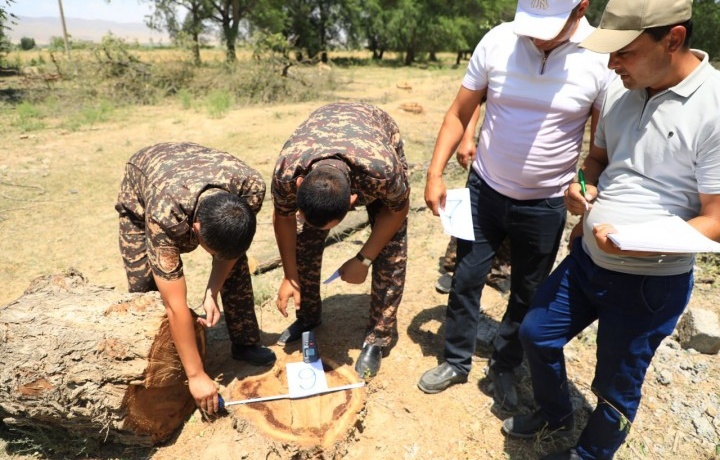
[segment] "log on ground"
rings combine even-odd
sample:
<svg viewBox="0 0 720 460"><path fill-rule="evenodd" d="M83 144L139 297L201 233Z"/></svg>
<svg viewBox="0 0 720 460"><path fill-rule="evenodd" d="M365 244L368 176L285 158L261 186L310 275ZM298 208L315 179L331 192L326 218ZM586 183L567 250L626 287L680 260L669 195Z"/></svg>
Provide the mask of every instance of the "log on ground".
<svg viewBox="0 0 720 460"><path fill-rule="evenodd" d="M336 226L331 229L325 242L325 247L344 240L351 235L369 225L367 214L364 210L358 210L350 211L342 221ZM252 274L257 275L271 271L281 266L282 262L276 247L273 248L264 253L253 256L249 256L249 267Z"/></svg>
<svg viewBox="0 0 720 460"><path fill-rule="evenodd" d="M171 339L165 310L158 293L134 294L120 292L108 287L90 285L80 272L70 269L66 273L41 277L35 280L19 299L0 308L0 416L5 424L61 431L89 439L141 446L148 446L167 440L196 408L186 384L186 377ZM205 353L205 336L202 327L196 324L196 335L201 355Z"/></svg>

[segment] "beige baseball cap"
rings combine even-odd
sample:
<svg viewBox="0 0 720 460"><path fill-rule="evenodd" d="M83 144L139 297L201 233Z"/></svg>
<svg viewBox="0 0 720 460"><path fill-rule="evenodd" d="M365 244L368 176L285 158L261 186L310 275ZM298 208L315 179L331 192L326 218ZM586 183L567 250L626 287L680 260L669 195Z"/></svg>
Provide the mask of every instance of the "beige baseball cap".
<svg viewBox="0 0 720 460"><path fill-rule="evenodd" d="M582 0L518 0L514 22L514 32L519 35L537 38L543 40L549 40L555 38L563 28L572 11Z"/></svg>
<svg viewBox="0 0 720 460"><path fill-rule="evenodd" d="M692 15L692 0L609 0L598 27L588 38L581 42L579 46L600 53L609 53L614 52L628 45L639 36L645 29L682 23L690 19Z"/></svg>

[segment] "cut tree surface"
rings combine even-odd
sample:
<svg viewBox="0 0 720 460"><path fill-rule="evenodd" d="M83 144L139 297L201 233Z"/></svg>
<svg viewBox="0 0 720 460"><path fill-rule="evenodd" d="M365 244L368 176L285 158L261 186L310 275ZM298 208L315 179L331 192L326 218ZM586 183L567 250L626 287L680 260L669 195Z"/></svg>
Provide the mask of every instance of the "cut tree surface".
<svg viewBox="0 0 720 460"><path fill-rule="evenodd" d="M262 432L275 439L293 443L301 448L319 448L326 452L337 450L336 444L344 444L347 439L353 435L362 422L362 411L365 405L366 389L362 387L353 389L321 394L299 399L285 399L231 406L228 409L234 418L248 420ZM287 394L288 390L286 363L285 359L278 359L272 371L261 375L244 379L229 390L233 400L238 400ZM332 362L324 359L323 364L328 387L336 387L358 382L357 374L349 366L338 366Z"/></svg>

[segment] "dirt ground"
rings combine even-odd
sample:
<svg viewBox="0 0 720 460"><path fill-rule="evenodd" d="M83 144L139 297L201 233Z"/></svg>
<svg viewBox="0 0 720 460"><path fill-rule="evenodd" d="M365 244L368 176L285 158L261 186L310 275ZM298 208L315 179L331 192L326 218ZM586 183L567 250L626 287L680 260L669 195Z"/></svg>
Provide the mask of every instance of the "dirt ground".
<svg viewBox="0 0 720 460"><path fill-rule="evenodd" d="M201 110L182 110L178 105L137 108L117 114L114 121L73 132L46 130L23 134L4 123L0 131L0 255L0 306L18 298L34 277L75 267L94 284L127 288L117 247L114 202L126 158L142 147L164 141L190 141L227 150L253 166L268 180L280 148L296 126L313 110L325 102L337 100L359 100L373 103L388 111L397 121L404 136L409 163L415 165L409 222L409 259L405 292L398 316L398 341L383 360L380 374L359 391L365 392L365 406L353 433L332 449L304 449L266 436L237 409L230 409L231 415L207 424L195 414L170 441L153 449L115 449L107 456L119 458L188 459L283 459L315 457L357 459L532 459L566 444L549 441L521 441L506 439L500 432L501 420L510 415L493 407L490 385L484 373L489 350L479 349L468 382L436 395L425 395L415 385L423 372L435 366L442 355L444 309L448 297L435 291L439 260L447 241L439 222L423 205L424 172L444 113L457 90L464 69L427 69L335 68L339 89L324 101L290 105L237 108L221 119L211 119ZM704 365L702 378L690 382L678 374L670 386L659 384L653 368L649 371L643 404L627 442L617 455L617 459L718 459L717 434L715 447L699 439L694 426L668 407L674 401L710 395L705 409L717 411L720 375L717 357L694 354L691 359ZM323 324L315 331L322 358L352 368L360 351L369 305L369 282L358 286L335 282L322 287L324 302ZM280 333L291 322L276 311L273 301L281 274L277 269L253 278L263 341L279 355L279 363L301 360L297 345L284 348L274 345ZM595 353L593 334L586 334L568 346L569 372L581 424L596 401L590 390ZM254 368L230 359L226 332L220 326L210 332L208 368L221 384L221 392L227 395L245 378L274 370ZM198 251L184 258L191 302L197 306L209 272L209 257ZM322 272L325 277L355 253L368 236L367 229L327 248ZM260 259L273 251L274 241L270 218L272 204L268 193L250 254ZM716 288L710 282L698 284L692 305L718 310ZM480 303L495 320L502 316L505 299L493 288L486 288ZM523 367L520 371L522 411L531 412L533 405L528 373ZM19 454L0 438L0 458L42 457L32 451ZM463 186L463 173L455 166L447 185ZM400 110L402 103L418 103L424 108L420 114Z"/></svg>

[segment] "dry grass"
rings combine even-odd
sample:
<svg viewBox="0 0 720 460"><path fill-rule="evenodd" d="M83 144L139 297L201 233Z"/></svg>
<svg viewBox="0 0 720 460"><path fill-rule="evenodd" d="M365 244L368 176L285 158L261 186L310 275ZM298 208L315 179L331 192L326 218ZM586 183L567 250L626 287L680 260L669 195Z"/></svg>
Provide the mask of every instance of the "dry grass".
<svg viewBox="0 0 720 460"><path fill-rule="evenodd" d="M378 105L394 116L403 134L409 163L418 165L411 198L409 265L405 294L398 319L399 341L372 385L364 431L352 445L346 458L411 459L529 459L556 446L505 439L499 432L501 414L494 413L483 370L486 354L479 353L468 382L438 395L423 395L414 387L421 373L435 365L441 352L443 310L447 297L435 293L432 287L437 276L437 260L444 252L446 240L436 219L423 210L423 167L429 160L441 119L457 90L464 68L453 69L454 57L449 55L443 66L404 67L382 66L333 66L332 74L338 87L312 101L253 105L235 104L223 118L211 118L207 112L193 107L184 110L179 99L166 99L154 106L125 106L112 112L108 118L73 129L62 128L65 115L61 109L46 121L46 127L26 132L15 124L16 108L0 111L0 232L0 286L0 306L20 296L33 278L75 267L95 284L125 289L125 277L117 247L117 217L113 207L126 158L142 147L163 141L190 141L226 150L245 160L269 180L277 154L291 132L314 108L334 100L360 100ZM645 401L627 443L616 456L617 460L655 459L658 446L670 453L667 459L718 458L700 447L690 433L693 427L684 426L668 412L657 412L672 396L667 388L648 382ZM116 458L190 459L195 458L265 458L265 444L248 442L247 433L237 433L228 419L209 425L192 418L174 442L155 451L127 451ZM366 299L370 287L334 283L323 288L323 296L330 300L323 332L319 337L325 353L331 353L330 342L341 344L336 351L349 364L356 357L367 308L345 305ZM595 400L589 389L594 365L594 345L591 339L580 339L569 346L569 370L582 417ZM258 314L265 340L270 344L290 321L280 316L270 302L279 283L279 270L252 279L258 298ZM184 256L191 305L199 305L209 270L209 257L200 250ZM275 244L270 221L271 203L268 196L260 215L257 235L250 254L259 257ZM357 251L357 245L368 236L364 233L332 246L326 253L324 270L331 271ZM211 370L228 376L227 386L248 371L222 354L215 357ZM672 391L717 391L717 365L708 360L710 380L701 384L679 381ZM482 306L498 319L506 301L492 290L486 290ZM401 104L421 104L422 113L403 112ZM463 174L454 175L447 183L454 187L463 185ZM18 458L34 458L33 445ZM523 394L529 396L529 381L522 382ZM226 457L209 455L214 446ZM7 80L0 80L0 90L7 89ZM0 456L13 454L5 448Z"/></svg>

